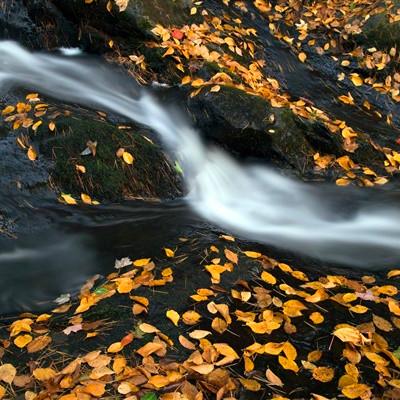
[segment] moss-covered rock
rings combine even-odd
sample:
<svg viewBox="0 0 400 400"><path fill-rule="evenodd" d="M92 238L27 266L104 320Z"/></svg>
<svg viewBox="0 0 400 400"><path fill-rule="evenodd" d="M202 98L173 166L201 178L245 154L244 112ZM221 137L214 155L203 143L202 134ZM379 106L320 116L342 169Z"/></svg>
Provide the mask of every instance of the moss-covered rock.
<svg viewBox="0 0 400 400"><path fill-rule="evenodd" d="M333 134L321 123L316 120L306 120L296 115L289 108L274 108L265 100L232 87L222 87L218 93L203 91L197 96L188 100L188 107L196 124L207 138L218 143L241 158L259 159L261 161L273 164L284 170L289 171L306 179L328 174L327 178L331 178L332 170L316 171L313 157L314 153L332 154L338 157L342 156L344 152L341 136ZM355 162L369 165L378 171L382 168L384 157L381 153L376 152L366 135L359 134L359 148L351 157Z"/></svg>
<svg viewBox="0 0 400 400"><path fill-rule="evenodd" d="M370 17L362 27L362 32L357 39L359 42L371 47L376 46L380 49L389 49L392 47L398 47L400 44L400 21L394 22L390 22L390 17L388 12L382 12ZM395 8L400 8L400 0L394 0L393 3ZM382 3L382 10L386 6ZM389 10L395 13L395 10Z"/></svg>
<svg viewBox="0 0 400 400"><path fill-rule="evenodd" d="M62 192L75 194L86 193L97 199L121 200L123 198L168 198L177 196L180 192L178 179L174 170L159 146L151 141L147 136L145 131L138 129L120 129L107 122L83 115L73 115L56 119L56 134L48 133L47 128L39 129L40 153L54 161L54 168L51 174L52 179ZM134 161L132 165L127 164L122 158L115 154L121 147L134 156ZM89 141L97 143L96 154L82 155ZM76 165L84 166L86 173L77 170Z"/></svg>

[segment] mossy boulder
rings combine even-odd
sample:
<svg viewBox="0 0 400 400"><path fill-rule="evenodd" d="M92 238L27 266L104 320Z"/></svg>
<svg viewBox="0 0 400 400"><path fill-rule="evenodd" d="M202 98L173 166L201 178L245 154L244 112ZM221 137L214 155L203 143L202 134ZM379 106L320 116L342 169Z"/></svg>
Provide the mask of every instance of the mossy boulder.
<svg viewBox="0 0 400 400"><path fill-rule="evenodd" d="M179 178L161 148L148 137L149 133L141 129L119 129L108 122L83 115L77 115L73 114L56 119L56 134L47 131L47 127L38 130L37 140L40 153L54 161L54 167L51 173L52 182L63 192L78 195L85 193L96 199L120 200L124 198L168 198L175 197L180 194ZM130 153L134 159L133 164L127 164L122 157L118 157L116 153L121 148ZM82 155L89 141L97 144L95 154ZM76 165L85 167L86 172L79 171Z"/></svg>
<svg viewBox="0 0 400 400"><path fill-rule="evenodd" d="M140 46L144 39L153 37L152 30L156 24L171 25L180 25L185 23L190 15L190 7L193 0L130 0L126 9L122 13L114 2L110 2L112 8L107 7L109 0L100 0L87 5L83 0L51 0L63 16L69 20L72 24L80 26L79 36L81 45L88 51L100 51L111 37L120 47L128 51Z"/></svg>
<svg viewBox="0 0 400 400"><path fill-rule="evenodd" d="M306 179L320 178L327 174L326 178L331 178L332 170L316 171L313 157L314 153L332 154L340 158L344 153L341 136L333 134L320 122L316 120L306 120L296 115L289 108L273 108L268 101L235 88L223 87L216 93L205 91L195 97L188 100L188 108L192 115L196 125L200 128L206 138L217 143L242 159L252 159L268 163ZM377 160L377 154L367 137L360 136L358 143L360 148L351 155L353 161L375 167L378 172L383 164L383 155Z"/></svg>
<svg viewBox="0 0 400 400"><path fill-rule="evenodd" d="M294 171L304 171L313 167L311 156L321 148L338 151L339 143L336 143L334 138L326 135L323 128L316 123L304 121L295 115L288 109L272 108L268 102L259 97L251 95L235 88L224 87L217 93L205 92L189 100L189 108L195 121L207 138L217 142L240 157L260 159Z"/></svg>
<svg viewBox="0 0 400 400"><path fill-rule="evenodd" d="M362 32L358 37L358 42L370 46L376 46L380 49L389 49L393 47L398 47L400 44L400 21L394 22L390 22L389 12L381 12L381 13L371 16L365 23L362 28ZM396 13L396 8L400 8L400 1L398 0L393 1L395 8L390 10L392 13Z"/></svg>

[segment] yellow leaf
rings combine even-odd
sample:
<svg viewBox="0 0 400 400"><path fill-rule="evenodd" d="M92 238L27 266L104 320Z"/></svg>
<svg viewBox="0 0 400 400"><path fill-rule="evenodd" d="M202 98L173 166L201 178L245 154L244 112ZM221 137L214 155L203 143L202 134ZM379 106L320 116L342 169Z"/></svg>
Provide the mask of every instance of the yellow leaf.
<svg viewBox="0 0 400 400"><path fill-rule="evenodd" d="M128 6L129 0L114 0L116 5L118 6L120 12L121 12L125 11Z"/></svg>
<svg viewBox="0 0 400 400"><path fill-rule="evenodd" d="M53 131L55 130L56 126L54 122L52 121L51 121L48 126L50 131L54 132Z"/></svg>
<svg viewBox="0 0 400 400"><path fill-rule="evenodd" d="M15 377L17 372L15 367L11 364L7 363L0 366L0 381L2 381L6 383L11 384Z"/></svg>
<svg viewBox="0 0 400 400"><path fill-rule="evenodd" d="M14 112L15 111L15 107L10 105L8 106L6 106L2 111L2 115L6 115Z"/></svg>
<svg viewBox="0 0 400 400"><path fill-rule="evenodd" d="M51 343L52 339L51 337L46 335L42 335L37 337L27 345L27 349L28 353L34 353L42 350L46 347Z"/></svg>
<svg viewBox="0 0 400 400"><path fill-rule="evenodd" d="M134 160L134 158L131 153L130 153L126 151L125 150L122 156L123 159L125 163L129 165L133 164Z"/></svg>
<svg viewBox="0 0 400 400"><path fill-rule="evenodd" d="M279 386L279 387L283 386L283 383L281 379L274 373L269 369L267 369L266 372L266 377L270 385Z"/></svg>
<svg viewBox="0 0 400 400"><path fill-rule="evenodd" d="M369 310L367 307L360 305L356 305L349 308L349 311L359 314L363 314Z"/></svg>
<svg viewBox="0 0 400 400"><path fill-rule="evenodd" d="M17 347L22 348L23 348L29 343L33 340L32 336L28 334L24 334L19 336L14 339L14 343Z"/></svg>
<svg viewBox="0 0 400 400"><path fill-rule="evenodd" d="M166 386L170 383L168 378L166 376L158 375L154 375L153 377L152 375L148 381L148 384L150 384L157 388L161 388Z"/></svg>
<svg viewBox="0 0 400 400"><path fill-rule="evenodd" d="M255 380L251 379L239 378L239 380L244 388L247 390L257 392L255 391L259 391L261 388L261 387L260 383Z"/></svg>
<svg viewBox="0 0 400 400"><path fill-rule="evenodd" d="M27 153L28 158L32 161L36 160L38 156L36 151L35 150L32 146L30 146Z"/></svg>
<svg viewBox="0 0 400 400"><path fill-rule="evenodd" d="M83 203L90 205L92 204L92 200L90 196L86 194L82 193L81 196L81 200L82 198Z"/></svg>
<svg viewBox="0 0 400 400"><path fill-rule="evenodd" d="M61 198L65 201L64 202L70 205L76 205L77 203L77 202L71 195L67 194L61 194Z"/></svg>
<svg viewBox="0 0 400 400"><path fill-rule="evenodd" d="M301 62L304 63L307 58L307 55L303 52L302 52L298 54L298 57Z"/></svg>
<svg viewBox="0 0 400 400"><path fill-rule="evenodd" d="M288 341L284 343L283 347L283 351L286 356L289 360L295 360L297 357L297 353L296 348Z"/></svg>
<svg viewBox="0 0 400 400"><path fill-rule="evenodd" d="M123 348L124 347L121 342L117 342L113 343L108 347L107 352L112 353L116 353L120 352Z"/></svg>
<svg viewBox="0 0 400 400"><path fill-rule="evenodd" d="M259 258L263 255L261 253L250 251L245 251L244 253L247 257L252 258Z"/></svg>
<svg viewBox="0 0 400 400"><path fill-rule="evenodd" d="M340 178L338 179L337 179L335 183L337 184L335 185L342 186L346 186L350 184L352 182L349 179L345 178Z"/></svg>
<svg viewBox="0 0 400 400"><path fill-rule="evenodd" d="M189 84L191 82L191 78L190 76L186 76L182 78L181 84L184 85Z"/></svg>
<svg viewBox="0 0 400 400"><path fill-rule="evenodd" d="M191 85L196 88L200 87L204 85L204 80L200 78L198 79L197 79L193 81L192 81Z"/></svg>
<svg viewBox="0 0 400 400"><path fill-rule="evenodd" d="M182 316L182 321L187 325L194 325L201 319L201 315L198 313L194 311L186 311Z"/></svg>
<svg viewBox="0 0 400 400"><path fill-rule="evenodd" d="M178 326L178 323L180 319L180 315L174 310L168 310L166 313L167 318L171 320L175 326Z"/></svg>
<svg viewBox="0 0 400 400"><path fill-rule="evenodd" d="M342 394L346 396L346 397L350 399L354 399L358 398L362 396L366 396L370 389L366 384L351 384L353 385L348 385L343 388L342 390ZM363 397L366 398L368 397Z"/></svg>
<svg viewBox="0 0 400 400"><path fill-rule="evenodd" d="M276 283L276 278L271 274L265 271L263 271L261 275L261 279L265 282L271 285L275 285Z"/></svg>
<svg viewBox="0 0 400 400"><path fill-rule="evenodd" d="M89 394L95 397L102 397L105 392L105 384L100 382L91 382L87 384L84 389L84 392Z"/></svg>
<svg viewBox="0 0 400 400"><path fill-rule="evenodd" d="M137 353L143 357L147 357L152 354L156 352L157 352L163 348L163 344L159 343L151 342L149 342L136 351L138 352Z"/></svg>
<svg viewBox="0 0 400 400"><path fill-rule="evenodd" d="M57 374L56 371L51 368L38 368L33 371L33 375L37 380L42 381L47 381L54 378Z"/></svg>
<svg viewBox="0 0 400 400"><path fill-rule="evenodd" d="M197 12L197 8L196 7L192 7L190 11L190 15L195 15Z"/></svg>
<svg viewBox="0 0 400 400"><path fill-rule="evenodd" d="M395 269L397 270L392 270L387 273L387 277L389 278L393 278L399 276L400 276L400 269Z"/></svg>
<svg viewBox="0 0 400 400"><path fill-rule="evenodd" d="M326 367L317 367L313 369L312 373L315 380L326 383L331 381L334 377L334 371L332 368Z"/></svg>
<svg viewBox="0 0 400 400"><path fill-rule="evenodd" d="M43 122L40 120L38 121L32 125L32 130L35 131L37 130L40 125L42 125Z"/></svg>
<svg viewBox="0 0 400 400"><path fill-rule="evenodd" d="M362 86L363 84L363 80L358 74L354 73L352 74L350 74L350 78L354 85L357 86Z"/></svg>
<svg viewBox="0 0 400 400"><path fill-rule="evenodd" d="M272 355L279 355L282 351L285 343L278 343L270 342L264 345L264 353Z"/></svg>
<svg viewBox="0 0 400 400"><path fill-rule="evenodd" d="M298 372L299 368L297 364L292 360L290 360L287 358L283 356L279 356L278 359L279 364L285 369L290 370L291 370L296 373Z"/></svg>
<svg viewBox="0 0 400 400"><path fill-rule="evenodd" d="M134 266L138 267L142 267L150 263L151 259L150 258L147 258L143 259L139 259L134 261L133 264Z"/></svg>
<svg viewBox="0 0 400 400"><path fill-rule="evenodd" d="M355 328L350 326L346 327L344 327L336 329L333 333L333 335L337 337L343 342L350 342L354 344L359 344L361 341L361 335L359 331Z"/></svg>
<svg viewBox="0 0 400 400"><path fill-rule="evenodd" d="M190 333L189 334L190 337L197 340L202 339L211 334L211 332L210 331L200 330L195 330Z"/></svg>
<svg viewBox="0 0 400 400"><path fill-rule="evenodd" d="M6 393L6 391L4 387L0 385L0 400L4 398L4 396Z"/></svg>
<svg viewBox="0 0 400 400"><path fill-rule="evenodd" d="M172 250L168 248L164 248L165 253L167 257L171 258L175 256L175 251Z"/></svg>
<svg viewBox="0 0 400 400"><path fill-rule="evenodd" d="M212 329L221 334L227 330L228 325L225 320L217 317L215 318L214 318L211 325Z"/></svg>
<svg viewBox="0 0 400 400"><path fill-rule="evenodd" d="M86 169L85 166L81 165L77 165L79 164L75 165L76 170L81 173L83 174L86 173Z"/></svg>
<svg viewBox="0 0 400 400"><path fill-rule="evenodd" d="M225 249L224 252L225 255L228 260L235 264L239 263L238 262L238 258L237 254L228 249Z"/></svg>
<svg viewBox="0 0 400 400"><path fill-rule="evenodd" d="M169 47L165 53L163 54L163 58L164 57L174 54L174 50L175 51L173 47Z"/></svg>
<svg viewBox="0 0 400 400"><path fill-rule="evenodd" d="M213 86L210 90L210 92L216 93L220 91L221 87L220 85L217 85Z"/></svg>
<svg viewBox="0 0 400 400"><path fill-rule="evenodd" d="M321 324L324 320L324 318L322 314L318 312L313 312L309 317L311 321L315 324Z"/></svg>
<svg viewBox="0 0 400 400"><path fill-rule="evenodd" d="M203 364L198 365L194 366L191 366L190 368L198 373L203 375L207 375L213 371L214 369L214 365L212 364L205 363Z"/></svg>

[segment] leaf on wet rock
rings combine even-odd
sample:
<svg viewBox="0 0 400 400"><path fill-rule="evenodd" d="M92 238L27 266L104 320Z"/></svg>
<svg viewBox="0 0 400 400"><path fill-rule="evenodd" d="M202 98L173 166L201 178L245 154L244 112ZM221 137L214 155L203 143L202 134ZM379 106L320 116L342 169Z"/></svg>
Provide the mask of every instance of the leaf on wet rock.
<svg viewBox="0 0 400 400"><path fill-rule="evenodd" d="M0 381L2 381L6 383L11 384L17 373L16 369L12 364L8 363L7 363L0 366Z"/></svg>
<svg viewBox="0 0 400 400"><path fill-rule="evenodd" d="M31 335L27 334L17 336L14 340L14 344L21 349L28 345L33 339Z"/></svg>
<svg viewBox="0 0 400 400"><path fill-rule="evenodd" d="M174 310L171 309L166 312L166 314L167 318L171 320L175 326L178 326L178 323L180 319L180 315Z"/></svg>

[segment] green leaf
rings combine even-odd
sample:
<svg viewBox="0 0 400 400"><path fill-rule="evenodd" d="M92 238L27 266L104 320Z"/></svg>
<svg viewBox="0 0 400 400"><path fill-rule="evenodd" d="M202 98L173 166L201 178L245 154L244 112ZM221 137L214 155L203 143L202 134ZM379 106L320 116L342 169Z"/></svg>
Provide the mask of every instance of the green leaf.
<svg viewBox="0 0 400 400"><path fill-rule="evenodd" d="M146 393L140 397L140 400L158 400L158 399L157 395L153 392L148 392Z"/></svg>
<svg viewBox="0 0 400 400"><path fill-rule="evenodd" d="M99 287L95 289L94 292L95 294L99 295L104 294L108 292L108 289L104 287Z"/></svg>
<svg viewBox="0 0 400 400"><path fill-rule="evenodd" d="M174 168L177 173L182 175L183 177L184 173L184 172L179 162L176 159L175 163Z"/></svg>
<svg viewBox="0 0 400 400"><path fill-rule="evenodd" d="M396 358L400 360L400 347L398 347L393 353L393 354Z"/></svg>

